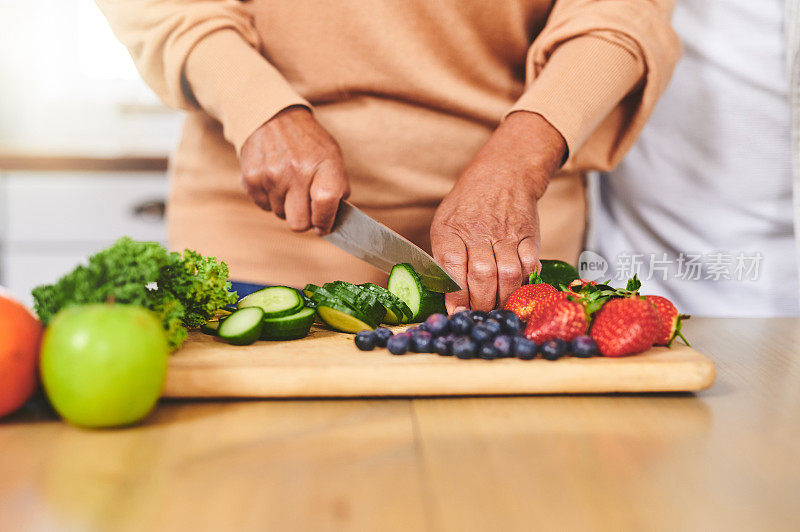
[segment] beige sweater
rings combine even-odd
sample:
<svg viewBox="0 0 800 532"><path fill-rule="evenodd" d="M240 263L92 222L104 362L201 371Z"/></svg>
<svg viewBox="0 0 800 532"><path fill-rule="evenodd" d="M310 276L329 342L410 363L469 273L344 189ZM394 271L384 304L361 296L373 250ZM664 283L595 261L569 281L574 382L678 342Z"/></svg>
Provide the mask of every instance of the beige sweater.
<svg viewBox="0 0 800 532"><path fill-rule="evenodd" d="M429 247L428 231L434 208L504 116L517 109L539 113L565 137L570 155L562 177L556 178L541 203L543 256L573 256L579 246L584 223L582 186L577 173L587 169L611 169L631 146L668 81L679 54L679 45L668 23L673 0L373 0L368 2L340 0L97 0L121 41L128 47L144 79L168 105L189 111L180 148L172 163L173 188L169 211L171 246L195 248L227 260L236 279L301 284L335 279L380 280L379 272L352 259L311 234L293 235L274 217L249 203L240 185L237 152L250 134L272 116L289 105L307 105L341 145L355 203L424 247Z"/></svg>

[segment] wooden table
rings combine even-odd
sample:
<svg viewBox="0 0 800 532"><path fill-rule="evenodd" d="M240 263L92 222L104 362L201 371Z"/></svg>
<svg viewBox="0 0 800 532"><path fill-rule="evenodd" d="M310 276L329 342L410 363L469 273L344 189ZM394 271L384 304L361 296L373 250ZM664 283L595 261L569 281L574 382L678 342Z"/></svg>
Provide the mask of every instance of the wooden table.
<svg viewBox="0 0 800 532"><path fill-rule="evenodd" d="M0 423L0 529L9 531L270 530L462 531L597 530L800 530L800 319L739 320L691 319L685 326L688 338L719 365L716 386L697 395L581 396L212 402L164 402L144 425L124 430L83 431L59 422L41 405Z"/></svg>

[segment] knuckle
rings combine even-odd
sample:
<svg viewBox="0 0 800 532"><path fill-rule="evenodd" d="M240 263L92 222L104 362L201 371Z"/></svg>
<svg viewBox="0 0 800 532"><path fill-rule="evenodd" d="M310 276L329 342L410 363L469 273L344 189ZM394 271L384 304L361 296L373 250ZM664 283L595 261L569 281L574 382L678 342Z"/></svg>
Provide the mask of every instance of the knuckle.
<svg viewBox="0 0 800 532"><path fill-rule="evenodd" d="M327 203L331 203L338 200L341 195L338 191L330 188L321 188L313 191L312 196L312 200L318 203L326 204Z"/></svg>
<svg viewBox="0 0 800 532"><path fill-rule="evenodd" d="M261 170L255 167L242 167L242 177L246 182L251 184L259 182L261 177Z"/></svg>
<svg viewBox="0 0 800 532"><path fill-rule="evenodd" d="M508 265L498 266L498 277L501 281L508 282L516 282L521 280L522 276L521 270L518 266Z"/></svg>
<svg viewBox="0 0 800 532"><path fill-rule="evenodd" d="M464 263L464 255L455 251L449 251L442 254L440 259L443 266L458 267L462 266Z"/></svg>
<svg viewBox="0 0 800 532"><path fill-rule="evenodd" d="M490 263L483 261L475 261L470 264L470 272L472 277L477 280L482 281L487 281L492 279L495 275L495 270Z"/></svg>

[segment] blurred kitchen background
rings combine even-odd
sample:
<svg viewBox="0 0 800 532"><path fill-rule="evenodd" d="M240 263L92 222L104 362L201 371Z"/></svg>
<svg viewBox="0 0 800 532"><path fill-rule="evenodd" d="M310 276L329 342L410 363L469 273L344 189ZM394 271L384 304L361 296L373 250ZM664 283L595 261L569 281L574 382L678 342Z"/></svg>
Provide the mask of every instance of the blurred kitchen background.
<svg viewBox="0 0 800 532"><path fill-rule="evenodd" d="M163 208L167 193L167 157L178 140L182 115L163 106L140 79L126 50L116 39L93 0L0 0L0 284L30 305L30 290L36 285L52 281L121 235L166 242Z"/></svg>

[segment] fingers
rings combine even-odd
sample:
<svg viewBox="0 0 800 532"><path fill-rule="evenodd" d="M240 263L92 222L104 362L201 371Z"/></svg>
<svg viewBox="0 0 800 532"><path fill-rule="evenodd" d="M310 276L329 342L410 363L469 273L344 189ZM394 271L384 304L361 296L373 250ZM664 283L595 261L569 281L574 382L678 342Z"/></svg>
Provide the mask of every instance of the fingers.
<svg viewBox="0 0 800 532"><path fill-rule="evenodd" d="M492 246L487 240L473 243L467 242L468 250L467 281L470 306L473 310L489 311L495 307L497 295L497 267Z"/></svg>
<svg viewBox="0 0 800 532"><path fill-rule="evenodd" d="M499 305L503 304L511 293L522 285L523 277L523 272L518 252L518 243L515 241L501 241L495 243L493 247L497 271L497 301Z"/></svg>
<svg viewBox="0 0 800 532"><path fill-rule="evenodd" d="M445 304L448 314L452 314L457 311L469 307L469 295L467 279L467 248L461 238L454 234L448 233L439 237L432 236L433 257L463 289L459 291L445 294Z"/></svg>
<svg viewBox="0 0 800 532"><path fill-rule="evenodd" d="M349 184L342 166L335 164L331 165L323 164L318 169L311 184L309 193L311 211L310 224L322 235L329 233L333 224L340 200L346 198L349 194Z"/></svg>
<svg viewBox="0 0 800 532"><path fill-rule="evenodd" d="M308 187L304 186L295 186L287 192L284 205L285 209L287 225L292 231L301 232L308 230L311 226L311 210Z"/></svg>
<svg viewBox="0 0 800 532"><path fill-rule="evenodd" d="M541 268L541 264L539 260L540 240L538 236L531 236L523 239L519 244L517 249L520 263L521 263L523 279L527 280L530 275Z"/></svg>
<svg viewBox="0 0 800 532"><path fill-rule="evenodd" d="M262 209L270 212L271 208L268 197L263 187L252 184L243 177L242 176L241 183L251 200Z"/></svg>

